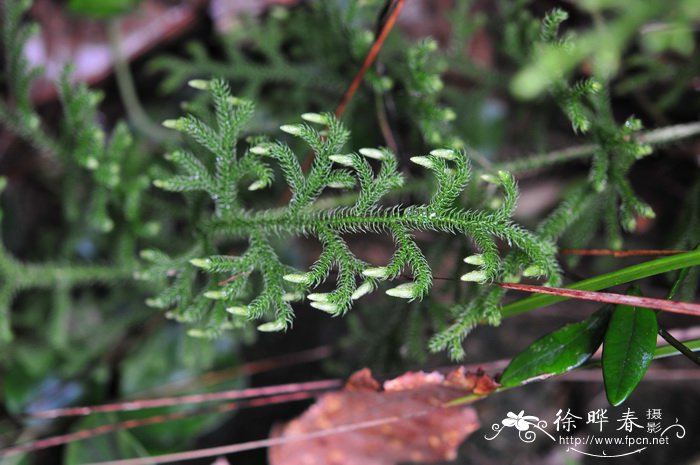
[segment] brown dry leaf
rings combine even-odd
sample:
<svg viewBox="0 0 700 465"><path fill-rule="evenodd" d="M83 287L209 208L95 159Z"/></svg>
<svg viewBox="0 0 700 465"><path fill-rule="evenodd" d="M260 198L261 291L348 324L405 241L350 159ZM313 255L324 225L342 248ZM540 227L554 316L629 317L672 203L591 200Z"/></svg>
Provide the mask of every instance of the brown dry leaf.
<svg viewBox="0 0 700 465"><path fill-rule="evenodd" d="M390 465L405 461L432 462L456 459L458 445L479 426L475 410L469 406L444 407L445 403L468 394L487 394L499 386L493 379L483 373L466 373L461 367L446 376L439 373L409 372L383 384L383 390L367 368L356 372L341 391L325 394L299 418L273 430L272 436L290 438L325 430L376 420L402 417L398 421L356 430L336 433L303 441L293 441L269 449L270 465L319 465L324 464L363 465Z"/></svg>
<svg viewBox="0 0 700 465"><path fill-rule="evenodd" d="M31 67L41 66L45 68L45 75L33 83L31 93L32 100L38 103L49 101L57 96L55 84L66 64L72 63L75 68L72 78L75 82L84 82L91 84L100 81L111 73L113 65L113 56L107 37L107 21L96 20L70 14L63 4L47 0L37 0L29 13L32 20L41 26L41 34L31 37L26 44L24 53ZM119 19L121 53L129 60L136 58L162 42L181 35L195 22L200 7L206 0L184 0L175 4L166 0L145 0L137 10Z"/></svg>

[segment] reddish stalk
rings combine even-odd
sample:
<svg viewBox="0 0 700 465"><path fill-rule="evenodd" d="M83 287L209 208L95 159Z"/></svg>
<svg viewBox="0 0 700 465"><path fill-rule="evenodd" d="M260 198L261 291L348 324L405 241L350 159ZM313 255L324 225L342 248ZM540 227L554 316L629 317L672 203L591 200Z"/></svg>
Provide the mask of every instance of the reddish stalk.
<svg viewBox="0 0 700 465"><path fill-rule="evenodd" d="M395 0L393 9L385 22L379 35L376 39L365 59L359 71L346 91L342 101L335 111L335 116L340 118L344 112L347 105L354 95L359 87L364 76L367 71L376 58L386 38L393 27L400 12L404 5L405 0Z"/></svg>
<svg viewBox="0 0 700 465"><path fill-rule="evenodd" d="M183 419L193 416L226 412L243 408L250 408L309 399L317 394L312 392L299 392L286 394L238 402L234 402L199 410L176 412L137 419L127 420L109 424L101 425L97 427L85 429L72 433L64 434L29 442L0 450L0 457L6 457L22 453L40 450L94 437L112 432Z"/></svg>
<svg viewBox="0 0 700 465"><path fill-rule="evenodd" d="M336 109L334 113L338 119L342 116L348 104L357 91L367 71L375 60L388 35L394 26L398 16L406 0L395 0L393 8L382 28L380 33L373 44L364 61L360 69L347 89L341 102ZM314 155L312 152L303 164L302 172L308 172L314 160ZM287 191L286 195L289 196L291 192Z"/></svg>
<svg viewBox="0 0 700 465"><path fill-rule="evenodd" d="M246 271L246 272L239 273L228 278L222 281L218 282L218 285L222 286L230 282L240 278L244 276L249 275L253 272L249 271Z"/></svg>
<svg viewBox="0 0 700 465"><path fill-rule="evenodd" d="M686 250L646 250L642 249L638 250L621 250L599 249L563 249L559 251L563 255L573 255L596 256L610 256L620 258L642 256L663 256L674 255L687 252Z"/></svg>
<svg viewBox="0 0 700 465"><path fill-rule="evenodd" d="M554 295L564 297L598 302L627 305L660 310L668 312L696 316L700 316L700 304L698 304L645 297L634 296L603 292L586 291L563 288L549 287L525 284L501 283L496 283L500 286L506 289L511 289L534 293Z"/></svg>
<svg viewBox="0 0 700 465"><path fill-rule="evenodd" d="M224 400L242 399L243 398L269 396L306 391L312 391L339 388L342 383L340 379L327 380L288 384L255 388L251 388L210 393L161 398L157 399L138 400L92 406L64 408L33 412L27 415L34 418L53 418L69 416L83 416L95 413L138 410L142 409L200 403Z"/></svg>

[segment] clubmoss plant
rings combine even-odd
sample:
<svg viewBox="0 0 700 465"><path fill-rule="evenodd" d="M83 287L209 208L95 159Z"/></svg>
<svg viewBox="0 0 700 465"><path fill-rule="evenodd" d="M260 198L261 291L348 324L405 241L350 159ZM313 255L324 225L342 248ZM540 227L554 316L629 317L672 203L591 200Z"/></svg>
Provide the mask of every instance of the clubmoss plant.
<svg viewBox="0 0 700 465"><path fill-rule="evenodd" d="M64 319L72 305L71 290L76 287L127 281L139 266L136 257L140 242L154 237L159 231L157 220L146 218L145 193L150 184L146 160L125 123L119 121L110 131L99 122L98 108L103 98L102 92L89 89L84 83L75 85L70 82L71 67L65 69L57 86L62 113L61 122L55 133L48 128L31 102L30 89L32 81L41 73L41 69L31 68L22 52L29 37L38 30L34 25L25 23L22 18L33 2L21 0L2 3L2 34L6 60L3 81L8 93L8 99L0 99L0 122L24 139L42 155L42 163L38 163L46 182L53 181L60 175L62 182L51 188L60 199L61 218L68 226L59 234L55 234L47 244L53 255L48 259L20 260L2 245L0 249L0 342L8 342L12 337L9 310L18 293L40 289L52 290L51 306L54 310L48 318L50 328L61 327L62 323L53 323ZM81 243L88 249L101 248L102 255L109 263L86 263L80 251ZM34 254L40 257L41 244L35 244ZM65 340L65 335L58 334L55 340Z"/></svg>
<svg viewBox="0 0 700 465"><path fill-rule="evenodd" d="M425 156L412 157L413 162L431 171L437 180L437 188L428 203L404 206L381 203L386 194L403 183L395 155L385 148L362 148L356 153L343 152L343 147L350 135L341 123L330 114L305 114L302 118L313 123L282 125L281 130L304 141L314 151L314 162L308 174L303 173L296 155L285 142L263 142L240 149L238 139L253 110L251 102L234 98L224 80L194 81L194 87L210 91L215 106L216 128L193 115L165 122L166 126L185 133L210 152L202 160L185 149L170 153L167 158L178 166L178 175L154 181L158 187L171 191L206 191L214 203L214 214L202 226L200 256L184 256L174 273L173 284L151 301L161 308L176 306L175 314L186 320L202 297L217 301L210 311L221 313L225 307L238 316L243 314L250 319L269 319L259 330L285 330L292 324L293 312L290 300L310 291L328 278L333 269L337 270L336 288L333 292L307 294L311 306L334 315L342 315L349 310L353 302L375 289L382 281L392 281L408 272L412 280L387 290L387 295L412 301L426 296L432 284L432 270L413 237L415 231L432 231L469 236L480 253L475 269L462 278L467 281L486 282L502 278L503 269L497 239L519 252L511 267L533 269L553 283L559 278L554 245L512 222L511 217L517 198L517 188L513 176L503 171L485 178L503 189L502 206L494 211L465 210L459 206L458 199L470 179L470 165L466 152L438 149ZM324 248L309 270L296 270L282 263L271 242L274 235L301 235L316 237ZM256 191L271 184L273 171L269 161L277 162L292 195L288 205L280 208L257 210L245 208L239 199L241 187ZM350 233L389 233L394 239L396 250L389 263L366 263L353 253L343 236ZM324 191L338 187L348 188L357 185L357 197L353 206L336 208L316 208L314 204ZM180 278L182 272L194 279L191 267L202 269L209 277L199 297L190 300L192 284ZM238 257L219 253L222 244L240 239L248 241L248 249ZM143 276L148 277L171 269L169 259L154 252L149 254L157 266ZM259 274L262 281L259 294L246 298L247 283L253 274Z"/></svg>
<svg viewBox="0 0 700 465"><path fill-rule="evenodd" d="M126 124L117 121L111 128L99 122L100 92L70 82L68 68L58 86L63 117L55 129L41 119L29 98L29 84L38 71L29 69L20 51L34 28L21 21L31 1L3 3L3 33L6 67L3 81L9 98L0 101L0 121L59 167L62 217L69 230L50 239L60 252L57 260L45 253L19 259L6 250L0 250L0 334L10 339L9 306L17 292L40 288L54 290L57 310L71 307L71 290L95 282L123 285L131 275L144 282L151 294L146 304L166 311L166 316L191 324L190 336L212 338L224 330L248 327L247 320L257 320L260 331L282 331L292 326L294 302L308 298L310 306L335 316L345 314L361 299L381 287L391 297L408 301L409 337L434 334L428 346L434 351L447 350L454 359L464 356L463 339L478 323L500 324L503 289L492 282L534 278L557 284L560 272L554 257L559 244L584 246L604 227L611 248L621 248L624 230L634 230L638 217L653 217L653 211L632 189L628 174L635 162L651 153L652 133L641 133L642 121L631 116L621 124L612 116L610 76L596 72L572 81L569 67L581 60L580 42L590 36L558 32L568 13L555 9L539 22L518 2L504 8L507 17L505 53L523 68L510 87L516 97L541 96L558 105L576 135L589 141L584 150L548 154L499 164L479 155L479 168L472 169L469 141L456 131L459 105L444 100L442 75L446 61L461 59L465 49L454 45L442 51L431 38L410 46L400 39L387 42L375 68L365 76L374 100L359 92L344 125L329 113L304 113L303 122L283 125L277 141L268 126L293 112L332 106L346 83L349 63L361 61L372 42L366 12L376 9L349 2L347 7L312 1L308 9L276 10L245 39L230 36L224 47L225 61L217 61L197 46L190 60L163 58L155 63L166 75L164 86L171 92L190 77L204 77L189 82L199 93L182 107L191 114L165 122L165 126L187 136L189 147L177 140L166 158L147 157ZM511 219L519 196L513 173L586 157L591 158L589 174L572 183L558 205L529 232ZM349 234L392 236L396 250L386 262L366 262L353 252ZM432 265L456 250L452 304L429 298L434 278ZM305 269L281 253L279 239L311 237L321 243L321 254ZM480 71L473 66L447 64L492 91L508 81L495 70ZM376 145L376 136L396 130L401 158L384 147L344 148L352 144L346 125L352 124L356 144ZM268 194L282 184L292 193L287 202L270 204ZM455 28L456 37L471 37L487 18ZM232 95L229 85L263 103L262 117L255 119L253 101ZM566 57L567 69L557 73L548 67L551 57ZM303 170L301 142L313 151L313 166ZM438 239L429 247L420 246L415 236L426 231ZM76 251L82 241L98 250L87 258ZM265 101L262 89L281 82L272 99ZM698 132L686 127L684 133L656 139L670 141ZM534 72L542 89L526 93ZM337 282L333 291L321 292L331 278ZM420 345L415 337L408 344L416 354ZM459 11L466 14L470 2L459 2ZM320 41L319 36L333 30L332 40ZM382 112L389 124L377 131ZM161 191L182 192L183 199ZM189 76L193 68L207 76ZM364 115L375 110L377 121ZM229 82L208 75L223 75Z"/></svg>

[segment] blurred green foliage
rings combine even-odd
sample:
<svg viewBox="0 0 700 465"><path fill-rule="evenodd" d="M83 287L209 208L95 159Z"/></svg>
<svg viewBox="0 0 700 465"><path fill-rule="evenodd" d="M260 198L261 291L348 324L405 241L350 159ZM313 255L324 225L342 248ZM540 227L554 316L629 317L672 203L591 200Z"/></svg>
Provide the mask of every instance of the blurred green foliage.
<svg viewBox="0 0 700 465"><path fill-rule="evenodd" d="M68 4L68 10L74 13L91 17L100 18L107 18L126 13L136 8L141 0L102 0L98 1L88 0L70 0Z"/></svg>

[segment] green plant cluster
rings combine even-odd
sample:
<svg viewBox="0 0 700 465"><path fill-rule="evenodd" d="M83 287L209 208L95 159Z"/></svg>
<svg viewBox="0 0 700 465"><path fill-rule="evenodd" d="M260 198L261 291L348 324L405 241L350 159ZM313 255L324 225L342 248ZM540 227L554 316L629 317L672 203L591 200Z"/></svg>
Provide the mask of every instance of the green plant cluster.
<svg viewBox="0 0 700 465"><path fill-rule="evenodd" d="M164 323L142 301L148 295L133 278L144 266L137 252L150 244L179 247L177 236L163 237L161 225L169 232L173 224L183 224L184 210L156 193L152 186L153 174L159 172L159 160L149 154L151 150L124 121L112 121L103 111L103 93L71 80L71 67L65 69L57 85L58 103L38 108L31 100L29 89L42 70L31 69L23 53L27 39L37 32L37 27L25 20L32 1L14 0L0 4L4 67L1 77L0 124L19 137L9 138L11 150L2 150L7 159L19 158L32 171L28 174L11 170L2 181L2 244L0 248L0 360L3 408L6 413L19 415L48 398L58 407L79 401L96 402L107 400L113 387L123 396L158 387L177 376L195 377L218 365L230 365L237 356L232 341L223 341L217 346L188 337L184 326ZM146 428L137 441L129 433L120 433L120 439L138 449L161 450L182 444L203 429L222 420L220 416ZM109 458L94 452L109 450L112 446L72 444L66 448L66 463L82 463ZM28 232L26 223L48 205L53 211ZM15 428L0 418L3 447ZM35 186L48 197L21 199ZM119 365L119 376L112 372L111 364ZM148 344L132 343L147 336ZM93 419L75 425L96 425ZM179 228L186 238L189 226ZM127 414L122 419L135 419Z"/></svg>
<svg viewBox="0 0 700 465"><path fill-rule="evenodd" d="M609 247L620 250L623 244L621 226L627 231L635 231L637 216L650 219L655 216L653 210L635 194L628 180L629 171L636 161L652 153L652 147L639 141L636 135L643 127L639 119L630 116L621 126L616 123L610 107L610 98L599 78L591 77L570 84L563 76L552 77L550 88L552 96L570 121L574 132L589 135L598 148L593 152L588 189L574 189L564 201L568 212L566 222L572 222L572 218L578 219L573 246L582 246L589 242L601 223L605 223ZM532 52L535 56L554 48L565 54L572 53L579 39L571 32L561 39L558 30L562 23L568 19L568 15L564 10L556 9L546 15L542 22L539 40ZM552 237L551 228L558 229L554 221L550 221L540 229L543 234ZM528 160L518 162L518 168L528 169ZM532 159L534 165L538 160Z"/></svg>
<svg viewBox="0 0 700 465"><path fill-rule="evenodd" d="M434 146L445 146L456 149L462 148L465 144L461 139L455 136L451 123L456 117L455 110L441 103L441 92L444 86L441 75L446 70L446 62L435 53L438 49L438 43L433 39L425 39L409 49L406 56L407 70L406 90L409 95L408 104L410 114L414 116L426 144Z"/></svg>
<svg viewBox="0 0 700 465"><path fill-rule="evenodd" d="M41 257L40 247L35 247L37 262L23 262L3 248L0 257L0 272L2 279L0 306L0 337L5 343L11 339L9 309L17 293L33 289L54 289L51 305L55 309L50 320L63 320L71 303L71 289L76 286L127 280L137 267L136 256L142 240L153 238L159 231L158 222L147 217L144 195L151 183L147 170L147 163L125 123L119 121L110 132L99 123L98 108L103 96L100 92L91 90L84 84L71 84L70 79L71 67L65 69L58 84L60 102L63 114L57 134L42 126L40 115L31 104L29 91L31 82L42 70L29 68L25 58L20 53L27 39L37 29L22 23L22 17L32 2L18 1L5 4L2 27L7 60L3 81L12 100L0 101L0 121L30 142L44 157L43 169L48 180L61 176L62 181L57 191L62 211L62 220L68 225L55 241L46 244L54 255L48 261ZM106 243L111 245L100 259L109 260L109 264L83 263L77 257L86 258L80 247L92 250L94 244L103 250Z"/></svg>
<svg viewBox="0 0 700 465"><path fill-rule="evenodd" d="M640 218L653 218L650 202L662 218L678 221L668 239L653 248L693 249L700 238L700 182L690 169L671 195L684 196L683 206L670 214L659 198L631 185L632 169L658 145L700 134L700 124L680 105L699 63L691 30L699 15L688 0L652 1L631 9L618 0L584 2L567 12L556 9L540 19L528 1L507 2L483 14L467 0L457 0L450 18L450 40L408 39L395 27L340 120L327 111L337 106L381 27L383 0L307 1L290 8L274 7L258 19L245 18L231 32L187 45L182 56L156 54L149 64L161 74L163 95L146 97L138 119L143 82L130 95L118 84L127 121L114 118L115 97L73 81L68 67L56 84L58 100L39 107L31 102L30 87L42 70L30 68L21 51L37 28L26 21L30 0L2 1L3 66L0 117L4 161L22 160L22 170L11 169L2 180L2 245L0 251L0 375L5 410L18 417L48 399L56 406L107 402L243 362L240 349L257 338L263 351L274 350L276 341L292 352L298 335L339 342L332 362L405 370L407 359L425 361L432 350L459 360L466 355L465 337L477 327L561 301L560 297L542 296L506 301L501 282L533 281L555 286L564 280L556 257L559 247L621 247L648 242L645 235L630 236ZM644 374L665 321L646 310L622 308L599 313L544 337L515 359L501 380L509 389L535 377L561 373L580 366L603 344L606 386L611 404L626 400ZM222 414L151 426L69 445L61 452L67 464L112 460L114 442L122 456L171 452L229 415ZM594 291L682 269L668 298L694 300L700 271L697 250L594 276L570 287ZM548 211L529 216L517 211L519 176L567 163L562 192ZM331 316L345 316L341 335L327 318L279 338L257 332L286 332L309 306ZM186 116L164 122L169 137L145 137L142 122L171 111L180 100ZM84 14L108 15L135 4L127 2L69 2ZM69 423L73 430L140 418L133 412ZM468 59L479 39L493 55L483 63ZM0 437L19 442L4 414L0 419ZM627 108L641 109L645 125L661 127L646 132ZM244 387L243 379L206 387L212 390ZM130 72L125 57L117 61L117 82ZM539 151L538 155L503 160L502 153ZM643 102L659 88L659 102ZM111 18L110 31L119 31L119 18ZM180 406L151 413L182 413ZM545 152L561 140L567 148ZM509 350L489 346L492 355ZM621 95L626 113L618 114Z"/></svg>
<svg viewBox="0 0 700 465"><path fill-rule="evenodd" d="M602 81L608 81L616 77L624 63L623 56L630 45L639 45L643 55L633 55L637 61L642 57L643 63L648 63L652 55L667 51L690 56L694 48L691 25L700 15L690 0L676 0L669 2L647 2L634 9L627 8L628 4L621 0L605 0L598 2L587 2L580 5L582 11L594 18L593 25L563 42L567 46L562 49L560 41L548 42L541 46L537 54L526 61L511 82L511 89L515 95L525 98L533 98L547 92L552 82L575 74L579 66L586 63L592 74ZM531 43L536 27L534 18L523 6L525 1L512 8L514 23L523 26L520 30L514 29L509 35L508 49L512 55L524 57L524 47ZM548 19L548 32L553 32L567 14L556 13ZM657 29L648 27L656 21L662 22L663 26ZM554 38L543 35L543 39ZM523 37L527 40L519 42Z"/></svg>
<svg viewBox="0 0 700 465"><path fill-rule="evenodd" d="M173 283L150 303L164 309L176 305L175 317L189 321L202 312L202 297L215 301L207 311L207 330L216 335L225 310L237 317L270 320L257 328L264 331L288 329L294 315L289 301L300 300L306 292L324 282L335 268L337 275L335 292L307 294L311 306L334 315L341 315L348 311L353 301L374 290L381 281L391 281L410 273L410 281L387 290L387 294L410 301L423 298L432 286L432 270L413 237L415 231L431 231L465 235L473 240L479 252L467 260L477 268L462 277L465 281L484 283L502 277L503 270L496 239L501 239L520 253L510 268L526 265L529 275L546 276L554 283L558 277L558 266L554 258L554 246L513 223L510 218L515 207L518 192L513 177L505 171L483 179L499 186L504 193L501 207L494 211L474 211L461 209L458 200L471 175L466 153L445 149L433 150L430 155L413 157L411 161L430 170L437 179L437 188L429 202L405 207L380 203L385 194L404 183L394 154L385 149L363 148L356 153L345 153L342 148L350 136L342 124L330 114L309 113L302 116L308 121L326 127L321 132L309 124L282 125L281 130L303 140L313 150L314 162L308 174L303 173L296 155L286 143L264 141L248 147L239 155L238 138L244 124L251 115L253 105L232 96L225 81L192 81L192 86L210 91L216 111L216 128L193 115L165 122L166 126L182 132L207 148L209 154L201 160L188 151L176 151L167 157L179 167L180 175L155 181L156 185L170 191L206 191L215 204L213 219L203 224L203 254L188 261L210 275L199 296L191 299L191 283L180 277L180 270L169 274ZM294 270L281 262L270 240L271 235L310 235L321 242L324 250L306 273ZM277 161L292 195L287 207L258 210L245 209L239 200L241 184L248 183L248 190L256 191L270 186L273 171L266 159ZM350 233L389 233L394 239L396 250L389 264L369 264L356 257L342 235ZM358 187L356 202L350 207L314 208L314 202L328 189L349 189ZM173 267L170 258L148 250L144 256L157 265L141 275L145 277L167 273ZM246 239L250 247L238 257L219 253L221 245L235 239ZM250 300L247 285L252 273L259 273L262 281L260 292Z"/></svg>
<svg viewBox="0 0 700 465"><path fill-rule="evenodd" d="M357 32L362 29L347 27L361 20L367 8L351 8L343 13L341 9L315 1L307 7L291 9L275 8L263 24L250 17L241 18L242 24L228 32L215 36L224 55L220 59L201 42L193 41L186 45L186 56L163 55L151 60L150 69L163 75L160 87L164 93L172 94L194 78L208 79L214 76L224 79L237 87L237 95L255 101L263 101L271 106L261 109L274 121L299 113L291 111L284 115L276 114L281 108L325 107L344 91L346 80L340 73L348 59L360 60L370 43L365 35ZM317 60L320 55L327 58L321 61ZM266 130L271 128L263 123Z"/></svg>
<svg viewBox="0 0 700 465"><path fill-rule="evenodd" d="M589 179L591 186L598 196L588 196L594 203L606 199L604 210L610 248L618 249L622 247L622 239L619 224L627 231L633 231L636 226L636 215L649 219L655 216L653 210L635 194L628 180L628 172L636 161L652 153L651 146L638 142L634 136L642 127L641 121L631 116L621 126L617 125L612 114L609 97L604 93L601 85L595 79L591 78L579 82L567 89L560 85L555 87L555 97L561 104L575 131L585 133L590 131L593 140L599 147L593 155ZM549 38L550 42L555 38L558 25L566 19L567 15L562 10L557 10L544 19L543 38ZM595 219L595 215L585 215L587 223ZM591 101L591 106L587 107L583 102L584 98Z"/></svg>
<svg viewBox="0 0 700 465"><path fill-rule="evenodd" d="M382 2L350 2L346 5L332 5L327 2L309 2L309 4L291 9L273 8L263 24L250 17L241 18L242 26L215 37L225 57L219 58L201 42L194 41L187 44L185 57L171 55L159 56L150 62L150 70L162 74L161 91L171 95L193 78L208 79L213 76L225 79L236 89L236 95L258 102L258 113L265 116L265 123L258 117L251 122L253 128L270 132L270 121L285 121L299 113L287 112L286 108L328 108L339 101L355 68L349 64L359 66L369 50L374 38L371 25ZM401 124L415 125L426 146L443 146L456 149L464 147L464 141L456 136L452 123L456 116L454 110L444 102L442 92L444 85L441 75L445 70L447 61L438 51L438 44L433 38L427 38L416 43L392 35L385 44L380 59L382 66L370 68L364 78L374 97L369 98L358 95L349 112L365 118L369 107L376 113L383 112L384 99L390 99L395 108L388 118L393 131ZM202 102L200 98L187 104L191 107ZM364 131L375 128L357 128Z"/></svg>
<svg viewBox="0 0 700 465"><path fill-rule="evenodd" d="M569 71L584 58L579 49L589 36L558 32L568 13L555 9L539 22L520 2L505 8L508 21L503 45L510 57L525 70L511 84L515 96L528 97L522 90L537 71L538 83L546 83L547 99L560 107L575 132L593 143L588 179L572 186L556 208L530 232L512 220L519 192L511 172L546 167L568 159L544 156L515 160L508 171L476 156L456 130L459 114L444 102L442 72L464 49L440 50L431 38L409 46L399 39L388 41L380 59L384 71L371 70L367 77L377 109L395 97L400 121L410 114L405 140L415 144L410 152L430 154L410 158L430 175L409 180L398 156L385 148L359 148L364 140L377 138L377 129L367 138L367 95L358 94L358 102L344 125L327 113L305 113L306 123L281 126L293 138L286 143L249 133L270 132L270 125L302 108L326 108L339 99L352 63L361 61L371 44L367 12L377 10L354 2L335 7L319 1L293 10L275 9L263 23L246 28L246 39L233 33L223 39L224 59L218 60L201 45L192 45L190 58L157 58L154 68L165 73L164 90L174 92L196 71L206 78L189 81L201 92L182 106L192 114L165 124L196 142L188 148L178 144L166 157L178 169L174 176L143 150L124 122L109 130L97 122L101 94L70 82L68 69L59 84L64 119L56 134L46 129L29 100L29 84L35 75L19 53L32 29L20 20L30 2L9 2L4 15L5 81L11 100L0 103L0 121L60 164L64 218L70 232L54 239L62 251L58 260L26 264L6 251L2 260L4 308L20 290L58 288L56 308L69 306L71 289L96 282L117 283L134 276L156 291L146 302L174 319L194 325L189 334L210 339L225 330L243 328L247 319L262 319L261 330L285 330L292 324L294 301L309 299L311 306L334 315L344 315L359 298L377 289L383 281L405 281L386 291L390 295L411 301L409 334L413 348L426 320L431 320L431 350L447 350L455 358L464 357L463 339L478 323L500 324L503 290L490 282L545 277L550 285L559 282L559 268L554 257L558 243L583 246L593 239L604 223L610 247L622 248L623 230L634 230L637 217L653 217L652 209L632 190L628 174L634 163L652 151L639 135L642 123L632 116L619 125L611 113L609 78L597 73L572 82ZM454 267L468 286L455 287L455 304L448 307L428 297L434 278L431 263L442 258L455 242L467 264ZM353 253L349 234L392 236L396 249L388 263L368 263ZM320 256L305 270L281 256L277 238L311 236L322 245ZM99 250L89 267L77 260L77 245L86 237ZM260 191L268 189L276 195L288 188L292 195L288 203L269 208ZM421 247L414 236L423 231L439 233L434 247ZM313 166L305 173L300 162L301 142L313 152ZM567 69L547 75L550 56L566 57ZM459 37L468 37L485 19L480 17L455 29ZM184 193L184 204L174 196L149 193L152 184L167 191ZM336 276L336 288L330 292L311 291ZM11 333L7 309L0 318L6 339ZM270 107L254 113L252 99L262 99ZM281 83L268 101L263 98L273 83ZM459 2L459 12L467 13L470 2ZM503 76L495 76L493 86L503 85ZM345 126L352 125L355 146ZM478 159L481 168L472 168L471 159ZM280 108L280 115L270 115L271 107ZM234 98L230 84L241 90Z"/></svg>

